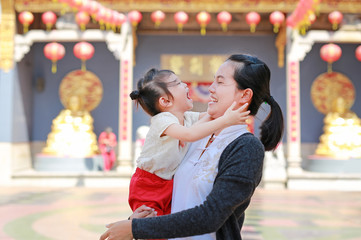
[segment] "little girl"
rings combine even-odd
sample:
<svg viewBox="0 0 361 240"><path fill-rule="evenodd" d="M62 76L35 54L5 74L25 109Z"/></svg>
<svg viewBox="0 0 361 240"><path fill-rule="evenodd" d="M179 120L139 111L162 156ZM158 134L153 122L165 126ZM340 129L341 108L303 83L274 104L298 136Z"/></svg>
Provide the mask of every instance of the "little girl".
<svg viewBox="0 0 361 240"><path fill-rule="evenodd" d="M177 76L171 70L163 70L151 69L137 83L137 90L132 91L130 95L131 99L141 106L145 112L152 116L150 128L145 140L141 153L137 161L137 168L131 179L129 195L129 203L132 210L136 210L140 206L145 205L152 208L156 211L158 216L170 213L173 184L173 176L176 170L188 149L188 144L185 142L193 142L210 135L217 130L236 124L244 124L248 117L249 111L244 111L246 104L238 109L233 110L234 104L229 108L223 116L211 121L206 113L190 112L193 107L193 102L189 95L189 90L186 84L179 80Z"/></svg>

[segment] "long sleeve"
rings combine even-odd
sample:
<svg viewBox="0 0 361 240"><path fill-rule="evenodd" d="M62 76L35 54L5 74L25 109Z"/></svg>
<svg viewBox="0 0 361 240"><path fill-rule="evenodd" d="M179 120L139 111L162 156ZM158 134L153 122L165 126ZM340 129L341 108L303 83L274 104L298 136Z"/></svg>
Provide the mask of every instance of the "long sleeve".
<svg viewBox="0 0 361 240"><path fill-rule="evenodd" d="M211 192L204 203L199 206L186 210L168 215L153 218L137 219L133 219L132 228L134 237L141 239L183 237L208 233L217 231L217 239L228 239L223 236L235 233L239 235L239 228L238 220L249 204L252 195L261 178L263 165L264 149L260 141L251 134L244 134L232 142L223 152L220 158L219 165L219 170L215 180L213 188ZM238 239L230 237L229 239Z"/></svg>

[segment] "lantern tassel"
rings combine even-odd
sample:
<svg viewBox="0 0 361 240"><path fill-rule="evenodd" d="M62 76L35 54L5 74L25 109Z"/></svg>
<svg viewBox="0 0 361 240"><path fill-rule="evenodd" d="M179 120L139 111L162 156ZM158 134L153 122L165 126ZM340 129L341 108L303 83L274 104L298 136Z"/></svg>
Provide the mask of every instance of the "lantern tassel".
<svg viewBox="0 0 361 240"><path fill-rule="evenodd" d="M28 29L29 25L28 24L24 24L23 28L23 32L24 34L28 32Z"/></svg>
<svg viewBox="0 0 361 240"><path fill-rule="evenodd" d="M221 25L223 32L227 32L227 23L222 23Z"/></svg>
<svg viewBox="0 0 361 240"><path fill-rule="evenodd" d="M52 61L52 69L51 69L53 74L55 74L57 72L57 68L56 61Z"/></svg>
<svg viewBox="0 0 361 240"><path fill-rule="evenodd" d="M333 72L332 67L332 62L328 62L328 68L327 66L328 72L328 73L332 73Z"/></svg>
<svg viewBox="0 0 361 240"><path fill-rule="evenodd" d="M256 24L251 24L250 27L250 32L253 33L256 31Z"/></svg>
<svg viewBox="0 0 361 240"><path fill-rule="evenodd" d="M333 23L332 25L332 29L335 30L337 30L338 26L338 24L337 23Z"/></svg>
<svg viewBox="0 0 361 240"><path fill-rule="evenodd" d="M85 60L82 60L81 69L82 71L86 71L86 67Z"/></svg>
<svg viewBox="0 0 361 240"><path fill-rule="evenodd" d="M201 34L202 36L206 35L206 26L207 25L203 24L201 26Z"/></svg>
<svg viewBox="0 0 361 240"><path fill-rule="evenodd" d="M182 33L183 31L183 25L184 24L181 23L177 24L178 28L178 33Z"/></svg>

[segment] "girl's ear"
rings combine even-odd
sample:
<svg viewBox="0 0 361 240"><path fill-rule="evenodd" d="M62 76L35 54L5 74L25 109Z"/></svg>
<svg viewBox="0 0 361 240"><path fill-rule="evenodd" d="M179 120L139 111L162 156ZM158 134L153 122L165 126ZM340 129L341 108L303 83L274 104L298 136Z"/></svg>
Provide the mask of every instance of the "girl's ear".
<svg viewBox="0 0 361 240"><path fill-rule="evenodd" d="M168 107L172 106L172 100L171 102L168 98L164 97L160 97L158 101L159 101L159 107L160 105L161 109L164 109Z"/></svg>
<svg viewBox="0 0 361 240"><path fill-rule="evenodd" d="M250 103L252 99L253 95L253 93L252 89L248 88L244 90L243 91L243 96L242 96L240 101L244 104L245 103Z"/></svg>

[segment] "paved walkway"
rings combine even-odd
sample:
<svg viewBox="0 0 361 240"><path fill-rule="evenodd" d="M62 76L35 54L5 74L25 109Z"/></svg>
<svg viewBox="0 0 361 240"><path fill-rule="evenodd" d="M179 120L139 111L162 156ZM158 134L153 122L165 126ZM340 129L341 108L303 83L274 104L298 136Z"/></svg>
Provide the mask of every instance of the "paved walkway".
<svg viewBox="0 0 361 240"><path fill-rule="evenodd" d="M13 239L20 240L62 240L97 239L105 230L104 224L114 221L127 218L130 214L130 210L127 204L127 188L48 188L0 187L0 240L7 240ZM243 230L243 239L249 240L361 240L361 192L334 192L271 190L258 189L250 207L247 211L246 224Z"/></svg>

